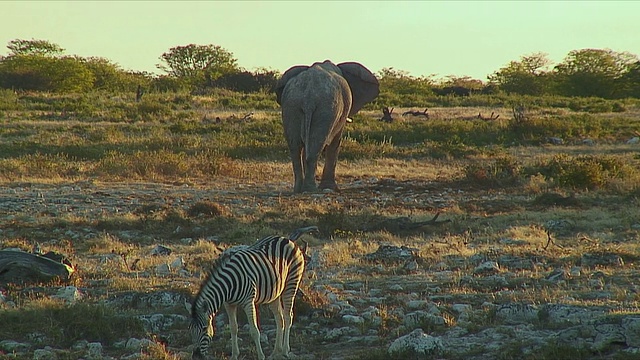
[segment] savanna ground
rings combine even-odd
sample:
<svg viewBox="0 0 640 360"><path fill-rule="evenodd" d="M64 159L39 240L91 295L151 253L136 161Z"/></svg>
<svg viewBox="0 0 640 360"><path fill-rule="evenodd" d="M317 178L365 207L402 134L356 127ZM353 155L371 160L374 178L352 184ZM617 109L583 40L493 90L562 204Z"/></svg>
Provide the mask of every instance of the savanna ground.
<svg viewBox="0 0 640 360"><path fill-rule="evenodd" d="M149 312L139 308L112 308L103 302L119 294L146 293L163 290L193 295L199 287L198 275L227 246L251 243L264 235L285 234L300 226L319 225L320 234L304 236L312 252L322 254L322 266L310 272L301 287L306 297L297 311L292 337L292 351L316 359L346 358L351 359L386 358L386 349L394 339L409 332L391 309L409 299L428 299L443 307L462 302L477 307L486 302L561 303L608 307L617 314L638 313L638 247L640 243L640 145L625 143L640 130L640 108L637 103L615 104L595 112L528 103L521 113L506 105L431 107L429 119L399 115L392 124L379 122L379 110L362 111L346 128L337 173L340 192L292 195L292 175L278 112L272 101L247 95L231 97L150 94L145 101L136 104L129 96L28 94L6 100L0 115L0 246L30 250L35 245L67 255L78 268L70 283L80 289L84 297L73 305L48 297L65 284L3 284L3 295L16 305L0 304L0 338L52 346L61 358L76 359L83 356L71 346L79 340L102 342L105 355L117 357L127 354L112 344L132 337L151 339L155 345L141 353L143 358L182 359L191 346L186 323L161 333L148 333L133 316ZM340 295L342 289L350 290L347 296L367 298L369 288L383 294L381 324L363 324L362 332L375 334L380 340L372 345L343 344L301 333L311 322L320 327L337 327L340 319L327 308L322 286ZM495 259L502 254L529 259L537 264L529 269L501 269L509 280L498 288L473 281L474 259ZM419 249L419 270L407 271L402 265L368 263L362 258L383 244L402 245ZM579 267L584 254L616 255L622 262L598 265L558 284L545 281L552 270ZM445 223L407 231L390 226L397 217L410 217L413 221L430 220L437 212ZM178 256L184 257L186 274L156 275L156 266ZM216 356L229 357L228 333L220 329L211 347ZM560 358L563 350L550 347L541 353L528 355L532 359ZM246 331L241 331L242 353L250 358L255 354ZM170 257L148 256L157 243L174 249ZM614 349L598 354L573 354L585 358L615 356ZM453 276L443 280L431 275L444 266ZM480 113L488 116L492 111L501 116L489 122L474 118ZM478 329L493 324L489 313L475 325ZM162 311L186 315L183 305ZM505 349L504 359L518 355L518 349ZM563 145L548 144L548 137L563 138ZM602 282L601 288L593 289L594 272ZM435 327L426 330L437 333L446 329ZM454 315L445 326L455 326ZM33 358L30 352L16 357ZM567 225L556 229L550 223ZM399 283L403 291L392 290Z"/></svg>

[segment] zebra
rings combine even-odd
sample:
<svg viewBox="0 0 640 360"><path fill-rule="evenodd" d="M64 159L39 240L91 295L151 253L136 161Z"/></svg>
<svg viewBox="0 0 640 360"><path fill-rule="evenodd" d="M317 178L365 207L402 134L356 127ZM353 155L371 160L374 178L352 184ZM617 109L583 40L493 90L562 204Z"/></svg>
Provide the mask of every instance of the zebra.
<svg viewBox="0 0 640 360"><path fill-rule="evenodd" d="M238 305L245 311L250 327L250 334L255 343L258 359L264 360L265 356L261 348L256 309L258 304L268 304L274 316L276 324L276 339L272 356L288 356L290 351L289 335L293 317L293 304L305 267L305 254L295 242L302 234L319 230L315 225L295 230L288 237L274 236L264 237L251 246L242 246L228 249L215 261L193 302L190 308L191 316L190 331L194 345L191 359L205 359L209 344L214 334L213 321L216 314L223 305L230 320L232 354L231 359L236 360L239 356L237 311Z"/></svg>

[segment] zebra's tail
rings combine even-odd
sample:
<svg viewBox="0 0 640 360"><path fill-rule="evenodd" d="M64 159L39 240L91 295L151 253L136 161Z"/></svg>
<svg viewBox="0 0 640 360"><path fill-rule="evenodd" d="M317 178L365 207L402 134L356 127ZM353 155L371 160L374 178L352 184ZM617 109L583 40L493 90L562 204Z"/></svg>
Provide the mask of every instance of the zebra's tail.
<svg viewBox="0 0 640 360"><path fill-rule="evenodd" d="M315 232L319 232L319 228L316 226L310 226L308 227L298 228L291 233L288 237L291 241L295 241L299 239L299 237L306 233ZM302 239L302 243L299 247L305 259L305 263L308 263L310 261L310 257L307 253L308 249L308 243Z"/></svg>
<svg viewBox="0 0 640 360"><path fill-rule="evenodd" d="M319 232L319 228L316 226L309 226L307 227L299 228L290 233L288 237L290 240L295 241L299 239L303 234L308 233L315 232Z"/></svg>

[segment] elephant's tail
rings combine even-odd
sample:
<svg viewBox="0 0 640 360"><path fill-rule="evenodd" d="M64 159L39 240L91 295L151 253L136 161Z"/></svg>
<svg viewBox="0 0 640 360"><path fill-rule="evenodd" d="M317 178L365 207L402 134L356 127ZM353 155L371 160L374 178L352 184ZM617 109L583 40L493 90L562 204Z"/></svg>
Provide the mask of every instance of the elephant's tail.
<svg viewBox="0 0 640 360"><path fill-rule="evenodd" d="M304 111L304 122L302 126L302 139L304 146L304 160L306 160L310 153L311 139L311 126L313 114L315 110L307 107Z"/></svg>

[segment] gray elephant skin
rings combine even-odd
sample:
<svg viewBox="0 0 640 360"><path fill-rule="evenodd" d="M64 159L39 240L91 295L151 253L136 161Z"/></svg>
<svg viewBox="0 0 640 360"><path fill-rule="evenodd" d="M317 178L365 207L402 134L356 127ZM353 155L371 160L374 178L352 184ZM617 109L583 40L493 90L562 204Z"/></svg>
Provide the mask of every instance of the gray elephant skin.
<svg viewBox="0 0 640 360"><path fill-rule="evenodd" d="M325 163L319 188L337 190L335 171L343 130L348 117L353 116L367 103L375 99L379 93L379 84L374 74L361 64L354 62L344 62L336 65L327 60L309 66L301 65L292 67L285 72L274 88L278 102L281 106L284 134L288 144L294 172L294 193L317 191L315 176L319 156L324 149L325 155Z"/></svg>

